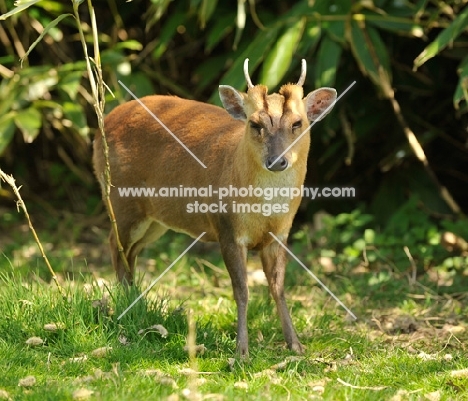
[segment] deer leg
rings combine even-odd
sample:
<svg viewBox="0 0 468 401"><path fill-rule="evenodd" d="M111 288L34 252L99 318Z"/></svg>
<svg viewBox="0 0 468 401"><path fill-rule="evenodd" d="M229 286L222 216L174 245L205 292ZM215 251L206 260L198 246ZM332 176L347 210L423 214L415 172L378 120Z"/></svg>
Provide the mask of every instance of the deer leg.
<svg viewBox="0 0 468 401"><path fill-rule="evenodd" d="M118 249L115 237L115 233L111 229L110 237L110 241L112 262L119 281L128 285L132 285L133 283L134 273L137 256L146 245L159 239L168 229L155 221L144 220L127 230L121 230L122 226L119 226L119 231L129 233L125 237L121 236L120 238L130 270L130 272L127 272L121 255Z"/></svg>
<svg viewBox="0 0 468 401"><path fill-rule="evenodd" d="M248 289L246 268L247 254L247 248L233 242L226 242L220 241L222 255L231 279L234 298L237 305L237 352L242 359L247 359L249 354L248 347L247 309L249 293Z"/></svg>
<svg viewBox="0 0 468 401"><path fill-rule="evenodd" d="M287 344L290 349L300 354L304 353L304 347L300 342L295 331L289 311L286 302L284 292L284 282L286 263L286 250L275 241L263 249L260 254L263 268L265 274L269 285L270 292L275 301L278 313L282 326L283 333Z"/></svg>
<svg viewBox="0 0 468 401"><path fill-rule="evenodd" d="M112 264L116 273L119 282L129 285L133 285L133 279L135 263L135 257L132 261L128 256L127 248L128 248L127 244L124 238L120 234L119 236L125 257L127 258L128 266L129 264L130 271L127 271L121 254L118 249L118 246L114 230L112 228L109 237L109 242L111 250L111 254Z"/></svg>

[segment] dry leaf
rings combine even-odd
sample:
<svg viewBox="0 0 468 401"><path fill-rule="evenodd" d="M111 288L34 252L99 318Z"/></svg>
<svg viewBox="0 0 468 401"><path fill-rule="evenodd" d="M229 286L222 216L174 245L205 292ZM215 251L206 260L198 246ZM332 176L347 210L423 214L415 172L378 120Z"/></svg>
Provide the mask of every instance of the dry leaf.
<svg viewBox="0 0 468 401"><path fill-rule="evenodd" d="M466 369L455 370L450 372L450 375L451 377L464 378L468 377L468 368L464 368Z"/></svg>
<svg viewBox="0 0 468 401"><path fill-rule="evenodd" d="M228 365L231 371L232 369L233 371L234 367L236 360L235 358L228 358Z"/></svg>
<svg viewBox="0 0 468 401"><path fill-rule="evenodd" d="M446 331L453 334L457 334L462 333L465 331L465 327L464 327L460 325L453 325L446 323L442 328L442 330Z"/></svg>
<svg viewBox="0 0 468 401"><path fill-rule="evenodd" d="M179 371L178 372L183 375L193 375L199 373L193 369L189 368L181 368L177 370Z"/></svg>
<svg viewBox="0 0 468 401"><path fill-rule="evenodd" d="M323 394L325 390L325 386L328 385L326 384L332 380L326 377L322 379L311 382L310 381L307 385L313 389L311 390L321 395Z"/></svg>
<svg viewBox="0 0 468 401"><path fill-rule="evenodd" d="M186 388L181 391L182 398L183 397L191 401L197 401L202 400L202 395L199 393L191 390L187 388Z"/></svg>
<svg viewBox="0 0 468 401"><path fill-rule="evenodd" d="M76 363L80 363L85 362L88 358L85 354L84 356L76 357L69 358L69 362Z"/></svg>
<svg viewBox="0 0 468 401"><path fill-rule="evenodd" d="M334 361L332 361L324 370L324 372L336 372L338 370L338 366L336 362Z"/></svg>
<svg viewBox="0 0 468 401"><path fill-rule="evenodd" d="M88 283L85 283L83 286L83 290L85 293L85 294L89 296L92 295L93 291L93 287L92 284Z"/></svg>
<svg viewBox="0 0 468 401"><path fill-rule="evenodd" d="M92 351L91 354L93 357L100 358L105 357L112 349L112 347L109 347L108 346L104 347L98 348Z"/></svg>
<svg viewBox="0 0 468 401"><path fill-rule="evenodd" d="M26 339L26 344L30 346L37 346L42 345L44 344L44 340L43 340L39 337L30 337L27 341Z"/></svg>
<svg viewBox="0 0 468 401"><path fill-rule="evenodd" d="M90 383L96 380L108 380L113 378L114 373L110 372L104 372L100 369L96 367L93 371L93 375L90 375L82 377L77 378L74 382L78 384L83 384Z"/></svg>
<svg viewBox="0 0 468 401"><path fill-rule="evenodd" d="M413 346L409 345L407 348L407 351L412 354L416 354L418 352Z"/></svg>
<svg viewBox="0 0 468 401"><path fill-rule="evenodd" d="M254 374L254 378L262 377L265 376L271 379L272 378L276 376L276 371L271 369L265 369L261 371Z"/></svg>
<svg viewBox="0 0 468 401"><path fill-rule="evenodd" d="M451 361L453 360L453 356L450 354L445 354L443 357L444 360L447 361Z"/></svg>
<svg viewBox="0 0 468 401"><path fill-rule="evenodd" d="M442 396L442 395L438 389L437 391L433 391L433 392L428 394L424 394L424 398L428 399L430 401L440 401L440 399Z"/></svg>
<svg viewBox="0 0 468 401"><path fill-rule="evenodd" d="M289 356L283 361L270 367L270 369L275 370L280 370L278 371L285 369L289 363L294 362L300 361L304 359L303 357L297 356Z"/></svg>
<svg viewBox="0 0 468 401"><path fill-rule="evenodd" d="M421 359L426 361L429 360L433 360L437 359L436 356L429 354L428 354L423 351L421 351L417 356Z"/></svg>
<svg viewBox="0 0 468 401"><path fill-rule="evenodd" d="M11 400L11 397L10 397L8 392L6 390L0 389L0 399L5 400Z"/></svg>
<svg viewBox="0 0 468 401"><path fill-rule="evenodd" d="M117 362L112 364L112 372L116 377L120 377L120 362Z"/></svg>
<svg viewBox="0 0 468 401"><path fill-rule="evenodd" d="M178 387L178 386L174 379L168 376L163 376L165 377L157 378L157 380L160 384L169 386L173 388L173 389L177 389Z"/></svg>
<svg viewBox="0 0 468 401"><path fill-rule="evenodd" d="M63 323L59 322L57 323L49 323L44 325L44 330L52 332L56 332L56 331L65 329L65 325Z"/></svg>
<svg viewBox="0 0 468 401"><path fill-rule="evenodd" d="M79 400L86 399L90 398L94 391L89 389L81 388L82 389L75 390L72 395L72 398L75 399Z"/></svg>
<svg viewBox="0 0 468 401"><path fill-rule="evenodd" d="M93 300L91 304L93 308L98 309L99 312L107 316L111 316L114 314L114 310L109 304L109 297L108 293L103 293L102 298L100 299Z"/></svg>
<svg viewBox="0 0 468 401"><path fill-rule="evenodd" d="M31 387L35 385L36 383L36 378L33 376L27 376L27 377L20 379L18 383L18 386L25 387Z"/></svg>
<svg viewBox="0 0 468 401"><path fill-rule="evenodd" d="M246 390L248 389L248 383L244 381L237 381L239 382L235 382L234 385L235 388L238 388Z"/></svg>
<svg viewBox="0 0 468 401"><path fill-rule="evenodd" d="M440 401L441 397L441 393L438 389L437 391L432 392L424 395L425 398L430 401Z"/></svg>
<svg viewBox="0 0 468 401"><path fill-rule="evenodd" d="M195 382L195 386L199 386L203 385L207 383L207 379L203 377L198 377L200 378L196 378Z"/></svg>
<svg viewBox="0 0 468 401"><path fill-rule="evenodd" d="M254 374L253 377L256 378L262 377L265 376L269 378L270 380L274 377L276 377L276 371L271 369L266 369L264 370L263 370Z"/></svg>
<svg viewBox="0 0 468 401"><path fill-rule="evenodd" d="M166 338L168 335L169 334L166 328L163 326L159 324L157 324L147 328L139 330L138 333L140 335L145 335L150 332L156 332L160 334L162 336L160 337Z"/></svg>
<svg viewBox="0 0 468 401"><path fill-rule="evenodd" d="M92 284L90 283L85 283L83 286L83 290L88 296L93 294L94 288L96 287L100 289L101 291L105 291L110 287L110 283L106 280L101 278L97 278Z"/></svg>
<svg viewBox="0 0 468 401"><path fill-rule="evenodd" d="M107 290L109 287L110 289L110 282L105 279L101 278L98 278L92 283L100 289L103 290Z"/></svg>
<svg viewBox="0 0 468 401"><path fill-rule="evenodd" d="M256 269L254 270L249 270L247 273L247 278L249 287L250 286L260 286L262 285L267 287L268 283L264 272L263 269Z"/></svg>
<svg viewBox="0 0 468 401"><path fill-rule="evenodd" d="M96 377L89 375L88 376L80 377L77 378L72 382L77 385L82 384L87 384L92 382L96 380Z"/></svg>
<svg viewBox="0 0 468 401"><path fill-rule="evenodd" d="M321 395L325 392L325 387L322 385L317 385L312 387L312 391L317 393Z"/></svg>
<svg viewBox="0 0 468 401"><path fill-rule="evenodd" d="M195 345L194 350L195 350L195 354L198 354L203 355L204 353L207 349L204 345L205 344L198 344L200 345ZM183 348L185 352L189 352L189 345L188 347L187 345Z"/></svg>
<svg viewBox="0 0 468 401"><path fill-rule="evenodd" d="M145 375L145 376L149 376L162 377L166 375L164 372L158 369L147 369L143 370L140 370L139 373Z"/></svg>
<svg viewBox="0 0 468 401"><path fill-rule="evenodd" d="M119 335L118 337L118 341L123 345L125 345L125 346L130 344L130 343L127 338L123 335Z"/></svg>

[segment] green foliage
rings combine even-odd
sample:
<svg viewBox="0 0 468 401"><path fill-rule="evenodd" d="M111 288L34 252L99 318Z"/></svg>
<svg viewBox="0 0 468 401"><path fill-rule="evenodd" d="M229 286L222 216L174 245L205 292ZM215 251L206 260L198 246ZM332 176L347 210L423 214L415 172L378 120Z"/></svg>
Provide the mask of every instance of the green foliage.
<svg viewBox="0 0 468 401"><path fill-rule="evenodd" d="M466 315L466 298L437 295L429 286L409 287L407 279L387 271L364 277L353 275L344 288L338 273L329 286L360 318L358 323L347 322L326 294L310 286L303 278L287 290L292 306L299 335L306 346L306 356L295 356L285 349L273 303L265 286L252 285L249 318L251 358L246 364L234 358L235 338L235 306L229 285L224 285L229 275L224 271L221 285L214 284L190 257L158 283L158 287L141 300L120 321L117 317L139 293L137 288L128 290L107 284L105 280L84 280L79 276L66 289L66 296L62 298L55 288L40 281L26 282L15 267L23 269L29 266L14 260L8 272L0 275L0 385L1 396L13 399L37 400L78 399L76 391L83 388L94 392L93 397L102 400L164 399L170 396L181 398L190 390L205 398L222 398L226 400L291 399L306 399L316 395L325 400L344 400L359 397L365 400L380 400L411 393L430 394L437 390L442 399L459 399L465 391L466 361L464 345L467 336L464 324L455 317ZM185 351L188 331L187 317L190 312L196 323L196 344L204 344L205 351L192 362ZM364 227L369 219L357 212L337 217L338 223ZM37 381L30 387L18 386L19 380L32 375ZM157 329L146 329L161 324L168 332L164 338ZM44 343L35 345L25 343L32 337L39 337ZM390 304L382 310L383 296ZM140 282L142 290L152 278Z"/></svg>
<svg viewBox="0 0 468 401"><path fill-rule="evenodd" d="M263 66L262 74L260 79L262 83L270 87L275 87L282 81L287 70L290 65L300 39L302 37L306 21L304 17L298 20L298 21L291 25L286 27L285 30L277 40L274 46L274 50L268 54L264 61Z"/></svg>
<svg viewBox="0 0 468 401"><path fill-rule="evenodd" d="M249 1L229 2L197 0L152 0L146 12L141 12L142 1L118 2L111 0L108 6L95 4L96 14L113 16L97 19L105 81L113 93L107 96L107 111L129 98L118 83L121 79L138 97L153 93L172 94L220 104L217 88L219 84L230 85L242 90L246 87L242 67L245 57L250 59L249 70L254 82L268 84L273 92L281 83L298 81L301 57L307 59L309 75L305 85L306 93L317 86L334 86L341 94L352 81L358 84L340 101L327 119L314 127L309 180L316 184L353 183L362 195L362 200L388 215L392 214L401 202L401 191L405 200L413 194L420 194L421 171L399 123L382 90L382 82L390 82L409 127L414 131L439 179L466 209L461 183L468 179L461 166L466 156L464 126L468 125L468 58L464 52L467 39L468 12L464 2L405 2L390 0L360 1L274 1L267 3ZM68 143L67 151L80 170L89 172L89 153L73 154L74 148L97 125L90 116L89 87L83 77L85 69L82 54L78 52L76 30L72 18L64 18L73 11L73 2L43 1L22 2L15 7L9 1L3 16L8 33L3 39L4 49L0 54L4 78L1 83L0 154L7 160L12 160L12 154L28 154L26 144L41 138L47 142L43 146L54 149L57 138ZM447 209L436 187L429 195L419 198L435 212L446 213ZM93 40L89 21L83 21L82 28L90 45ZM389 188L387 182L395 182L397 175L405 190ZM341 203L337 211L349 210L356 206ZM11 168L19 169L24 160L20 157ZM27 55L21 68L18 57ZM15 37L21 37L20 46L15 46Z"/></svg>
<svg viewBox="0 0 468 401"><path fill-rule="evenodd" d="M336 266L344 266L346 270L360 266L364 266L372 271L384 271L388 269L400 272L411 272L416 267L419 273L431 270L440 272L455 269L460 274L464 274L468 261L468 257L458 251L451 253L444 247L442 239L443 233L450 232L461 238L468 238L468 225L465 217L456 220L435 218L430 216L424 208L424 204L416 197L412 197L398 208L385 225L376 224L375 217L358 209L350 213L343 213L335 216L325 215L322 222L324 227L311 236L302 230L295 234L294 238L301 242L296 245L296 250L300 250L304 238L309 236L309 241L316 244L314 248L317 257L322 256L331 258Z"/></svg>
<svg viewBox="0 0 468 401"><path fill-rule="evenodd" d="M431 58L435 56L448 46L451 45L468 26L468 9L464 8L456 17L437 37L434 41L430 43L418 57L414 60L414 65L417 69Z"/></svg>

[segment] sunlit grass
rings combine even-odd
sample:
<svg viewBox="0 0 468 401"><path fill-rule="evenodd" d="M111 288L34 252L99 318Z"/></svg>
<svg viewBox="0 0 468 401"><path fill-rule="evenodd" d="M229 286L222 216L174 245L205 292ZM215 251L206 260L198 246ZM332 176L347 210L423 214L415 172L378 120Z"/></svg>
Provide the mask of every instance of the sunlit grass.
<svg viewBox="0 0 468 401"><path fill-rule="evenodd" d="M13 399L38 400L64 400L79 396L78 390L88 390L91 399L111 400L160 399L179 397L193 399L309 399L346 400L418 399L433 392L442 399L460 398L468 385L468 374L452 377L451 371L467 367L465 349L467 297L443 295L423 279L416 285L411 286L406 276L388 272L385 277L369 273L337 273L319 276L360 318L356 323L293 262L289 263L288 298L299 336L307 349L305 356L297 357L286 349L274 304L265 286L255 281L250 285L251 300L249 306L250 362L244 363L235 358L235 335L236 310L228 275L222 263L217 249L202 246L182 259L155 288L120 320L116 318L139 293L138 289L126 291L114 284L112 272L83 263L80 267L65 258L58 258L58 271L75 280L65 279L66 297L60 296L55 287L44 282L41 264L28 265L28 259L2 256L0 290L0 387ZM173 235L143 253L139 261L138 288L142 290L191 243L186 237ZM204 353L197 356L195 372L185 349L188 330L187 313L196 319L196 343L204 346ZM32 387L18 386L19 380L32 375L36 380ZM28 346L25 341L34 336L44 340L42 345ZM162 325L169 334L164 338L157 329L140 331L155 325ZM43 326L49 323L59 324L57 332L47 331ZM254 259L249 269L260 268ZM97 356L93 351L108 346ZM108 280L96 280L98 276Z"/></svg>

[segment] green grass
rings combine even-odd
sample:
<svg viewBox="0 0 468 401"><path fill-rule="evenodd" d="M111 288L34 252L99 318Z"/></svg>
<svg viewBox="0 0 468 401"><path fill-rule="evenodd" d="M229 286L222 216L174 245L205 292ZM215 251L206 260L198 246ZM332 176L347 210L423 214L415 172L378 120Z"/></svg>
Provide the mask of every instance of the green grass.
<svg viewBox="0 0 468 401"><path fill-rule="evenodd" d="M337 400L419 400L431 393L439 400L468 399L468 373L453 376L453 371L468 368L465 348L467 299L463 294L463 278L459 276L451 287L437 288L424 276L412 287L404 274L342 271L327 275L318 274L359 318L356 323L349 320L342 309L293 262L289 263L287 295L298 333L307 350L305 356L297 357L286 349L274 305L264 285L252 284L249 308L250 360L247 364L235 359L235 304L232 298L229 279L216 248L197 248L175 266L152 291L118 322L117 317L139 293L136 289L127 292L113 283L112 273L99 269L94 262L84 263L60 256L65 251L50 252L62 277L74 277L65 281L67 296L62 298L54 286L45 282L48 278L40 262L21 257L21 252L0 256L0 387L13 400L71 400L79 389L93 390L90 400L212 399L293 400L314 399ZM161 254L151 247L139 260L139 266L145 266L146 274L140 274L139 288L143 290L192 241L186 237L173 235L164 239L157 249L164 249ZM192 361L184 349L189 329L187 316L189 312L196 322L196 344L204 344L205 352ZM169 333L165 339L155 329L142 336L138 331L157 324L164 326ZM19 380L32 374L37 382L31 387L18 386ZM34 336L44 339L43 345L29 346L25 341ZM100 288L91 277L105 277L112 283ZM55 332L45 331L44 324L59 323L63 326ZM93 356L93 351L102 347L112 347L103 356ZM255 259L250 268L258 267Z"/></svg>

